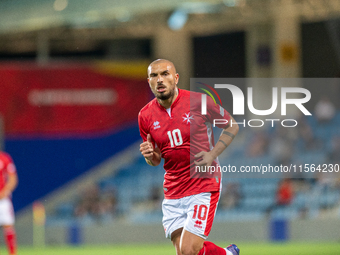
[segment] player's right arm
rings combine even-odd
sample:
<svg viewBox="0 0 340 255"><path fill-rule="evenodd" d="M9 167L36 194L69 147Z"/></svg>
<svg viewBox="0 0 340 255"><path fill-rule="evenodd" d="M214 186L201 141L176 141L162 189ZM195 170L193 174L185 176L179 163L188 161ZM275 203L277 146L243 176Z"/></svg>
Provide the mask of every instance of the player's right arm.
<svg viewBox="0 0 340 255"><path fill-rule="evenodd" d="M152 166L156 166L160 164L161 160L161 152L159 148L155 146L155 142L153 141L152 140L149 129L146 124L148 122L142 117L142 113L140 112L138 116L138 125L139 123L140 134L144 142L140 144L140 151L141 153L144 157L147 163Z"/></svg>
<svg viewBox="0 0 340 255"><path fill-rule="evenodd" d="M16 187L18 183L18 178L16 173L9 173L8 176L5 187L0 191L0 199L2 199L9 196L13 192Z"/></svg>
<svg viewBox="0 0 340 255"><path fill-rule="evenodd" d="M151 140L151 136L149 133L147 136L147 141L144 142L140 144L140 149L141 153L144 157L147 163L152 166L156 166L160 164L161 160L161 152L159 148L154 148L154 147Z"/></svg>

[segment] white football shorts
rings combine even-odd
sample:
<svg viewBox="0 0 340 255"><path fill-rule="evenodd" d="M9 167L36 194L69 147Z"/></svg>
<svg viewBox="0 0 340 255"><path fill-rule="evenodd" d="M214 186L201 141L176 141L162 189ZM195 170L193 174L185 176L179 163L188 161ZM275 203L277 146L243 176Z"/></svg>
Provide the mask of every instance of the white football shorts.
<svg viewBox="0 0 340 255"><path fill-rule="evenodd" d="M202 193L177 199L164 199L162 205L163 216L163 220L162 220L166 238L171 239L171 234L176 230L180 228L184 228L185 230L190 232L205 239L207 238L211 230L216 211L220 196L220 192L211 192L206 193Z"/></svg>
<svg viewBox="0 0 340 255"><path fill-rule="evenodd" d="M9 225L14 225L15 220L13 207L12 202L10 198L2 198L4 199L0 199L0 226Z"/></svg>

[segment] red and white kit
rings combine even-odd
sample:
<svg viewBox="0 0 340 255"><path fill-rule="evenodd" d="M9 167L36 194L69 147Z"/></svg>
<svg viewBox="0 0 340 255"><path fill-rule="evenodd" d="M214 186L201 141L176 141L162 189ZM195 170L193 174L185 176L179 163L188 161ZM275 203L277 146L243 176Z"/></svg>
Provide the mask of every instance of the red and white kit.
<svg viewBox="0 0 340 255"><path fill-rule="evenodd" d="M195 172L194 155L202 151L210 151L214 145L212 125L214 119L225 119L227 124L230 120L230 114L209 97L207 101L207 115L201 115L201 94L180 89L178 89L178 96L172 104L170 109L166 109L158 103L157 99L154 99L150 102L140 111L138 119L141 136L145 142L147 139L147 134L151 135L153 145L160 149L162 158L164 158L164 168L166 172L164 179L164 189L165 199L163 203L163 223L167 237L170 237L172 231L182 227L189 231L201 236L208 236L215 213L219 197L221 178L220 172L216 178L192 178L190 172ZM178 207L180 212L170 213L166 210L172 211L177 206L171 206L178 203L180 199L182 204L191 201L187 208ZM216 166L218 162L217 158L212 165ZM227 126L226 124L216 126L223 128ZM185 216L187 221L178 220ZM194 196L196 198L186 199L190 196ZM189 201L183 202L183 198ZM175 213L178 217L173 217ZM192 220L194 215L196 220ZM169 220L170 216L174 220ZM202 198L197 196L199 193Z"/></svg>
<svg viewBox="0 0 340 255"><path fill-rule="evenodd" d="M4 152L0 152L0 190L1 190L5 187L8 174L15 173L16 173L16 168L11 157L6 153ZM0 199L0 225L13 225L15 220L14 219L14 212L11 197L6 197L2 199Z"/></svg>

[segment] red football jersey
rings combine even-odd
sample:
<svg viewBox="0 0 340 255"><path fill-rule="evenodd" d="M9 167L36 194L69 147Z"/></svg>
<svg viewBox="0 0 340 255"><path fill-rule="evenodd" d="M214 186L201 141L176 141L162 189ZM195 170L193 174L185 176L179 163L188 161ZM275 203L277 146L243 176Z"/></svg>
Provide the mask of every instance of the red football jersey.
<svg viewBox="0 0 340 255"><path fill-rule="evenodd" d="M143 141L147 141L147 134L151 135L153 145L161 149L161 155L164 160L164 168L166 172L164 179L164 193L166 199L176 199L204 192L220 191L221 173L213 178L193 178L190 172L195 173L195 165L193 161L198 159L193 156L202 151L210 151L214 145L212 125L214 119L225 119L226 123L230 121L230 114L220 106L214 103L210 97L207 97L207 115L201 115L201 93L187 91L179 89L177 97L169 109L166 109L162 106L154 99L141 109L138 117L140 133ZM215 126L224 127L229 124L222 124ZM213 165L217 165L219 160L214 160Z"/></svg>
<svg viewBox="0 0 340 255"><path fill-rule="evenodd" d="M0 151L0 190L2 190L6 184L6 182L8 174L12 173L16 173L16 168L10 155L4 152Z"/></svg>

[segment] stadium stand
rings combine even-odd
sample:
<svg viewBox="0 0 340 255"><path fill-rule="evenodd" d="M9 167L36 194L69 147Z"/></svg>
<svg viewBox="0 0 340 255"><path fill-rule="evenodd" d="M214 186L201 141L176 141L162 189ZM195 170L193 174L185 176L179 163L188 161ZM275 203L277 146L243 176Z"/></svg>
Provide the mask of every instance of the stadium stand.
<svg viewBox="0 0 340 255"><path fill-rule="evenodd" d="M268 217L282 219L312 218L321 216L323 211L340 207L340 185L339 174L332 178L322 176L316 172L314 173L285 176L276 175L272 178L230 178L225 174L223 180L223 192L220 206L216 216L216 221L247 221L264 219ZM161 221L161 196L164 171L161 165L156 167L151 167L147 165L142 157L138 156L129 164L121 168L108 178L102 179L97 183L99 190L103 194L109 190L115 190L117 203L114 214L104 220L121 219L134 223L145 224ZM327 162L335 145L333 143L338 135L338 126L340 122L340 113L337 113L336 117L327 124L321 124L313 117L308 117L307 122L311 129L316 142L320 142L324 146L306 149L302 138L293 138L292 148L296 148L293 152L290 163L298 165L302 162L321 164ZM272 141L270 135L276 131L267 132L269 136L269 145L264 155L255 157L246 156L247 149L257 133L242 133L242 128L235 142L220 159L221 165L231 164L235 166L269 164L275 165L275 159L270 153L269 148ZM53 214L48 222L60 221L67 222L85 220L75 216L76 202L77 198L73 198L56 207ZM278 186L283 177L292 179L294 191L293 200L289 205L274 207ZM223 200L232 183L237 190L236 203L226 206ZM339 158L336 159L331 162L339 164ZM91 216L85 222L95 222L95 220L88 220ZM273 210L268 211L272 206Z"/></svg>

